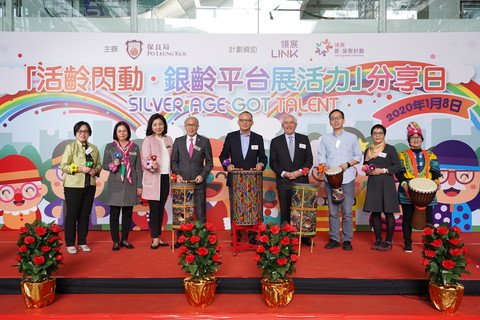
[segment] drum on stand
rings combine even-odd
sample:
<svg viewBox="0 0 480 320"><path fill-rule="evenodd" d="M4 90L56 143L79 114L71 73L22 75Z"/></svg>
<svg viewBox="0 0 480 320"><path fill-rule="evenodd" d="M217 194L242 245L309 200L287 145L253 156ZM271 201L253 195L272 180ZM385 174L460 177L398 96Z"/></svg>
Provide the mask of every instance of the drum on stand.
<svg viewBox="0 0 480 320"><path fill-rule="evenodd" d="M194 197L195 183L191 182L176 183L175 182L171 184L172 196L172 208L173 214L172 229L178 229L180 225L193 222L195 219L195 208Z"/></svg>
<svg viewBox="0 0 480 320"><path fill-rule="evenodd" d="M408 184L409 188L409 197L411 201L414 206L414 210L412 216L412 220L411 224L412 228L420 230L424 228L426 224L426 208L432 201L435 197L437 189L437 184L430 179L424 178L415 178L410 180Z"/></svg>
<svg viewBox="0 0 480 320"><path fill-rule="evenodd" d="M240 170L231 172L232 176L233 202L232 208L233 212L231 213L234 221L237 225L256 225L258 222L263 220L263 179L261 171L249 170Z"/></svg>
<svg viewBox="0 0 480 320"><path fill-rule="evenodd" d="M343 175L343 171L341 167L331 167L327 169L329 170L325 170L325 175L330 186L332 190L332 201L336 203L341 203L344 199L344 194L342 189Z"/></svg>
<svg viewBox="0 0 480 320"><path fill-rule="evenodd" d="M303 236L315 236L316 232L317 201L318 185L297 183L294 183L292 187L291 216L291 224L297 228L299 234Z"/></svg>

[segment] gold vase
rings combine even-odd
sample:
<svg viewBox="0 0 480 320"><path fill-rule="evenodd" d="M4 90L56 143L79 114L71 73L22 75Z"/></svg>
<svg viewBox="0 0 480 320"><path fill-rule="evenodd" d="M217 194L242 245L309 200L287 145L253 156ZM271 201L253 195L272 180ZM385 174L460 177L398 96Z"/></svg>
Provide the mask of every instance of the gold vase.
<svg viewBox="0 0 480 320"><path fill-rule="evenodd" d="M453 286L439 286L433 283L429 283L429 293L432 303L437 310L447 313L453 313L457 311L460 306L464 293L464 286L459 283Z"/></svg>
<svg viewBox="0 0 480 320"><path fill-rule="evenodd" d="M184 278L184 285L188 302L193 306L198 308L202 308L207 306L212 303L214 298L217 285L215 277L211 277L211 278L199 280L193 280L190 278Z"/></svg>
<svg viewBox="0 0 480 320"><path fill-rule="evenodd" d="M283 307L287 305L292 300L294 292L294 283L292 279L288 279L282 280L278 282L271 282L266 278L261 279L262 289L262 294L265 302L267 306L272 307Z"/></svg>
<svg viewBox="0 0 480 320"><path fill-rule="evenodd" d="M24 281L21 282L21 290L26 304L28 308L39 308L44 307L53 303L55 297L56 279L52 278L39 283Z"/></svg>

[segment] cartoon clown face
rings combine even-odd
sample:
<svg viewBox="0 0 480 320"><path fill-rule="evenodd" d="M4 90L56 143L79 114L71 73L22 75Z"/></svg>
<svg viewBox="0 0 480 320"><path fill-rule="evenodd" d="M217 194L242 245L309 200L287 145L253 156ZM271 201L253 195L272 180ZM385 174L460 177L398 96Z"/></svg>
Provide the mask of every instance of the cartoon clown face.
<svg viewBox="0 0 480 320"><path fill-rule="evenodd" d="M25 157L18 155L11 155L0 159L0 215L3 215L3 221L4 225L1 229L19 229L26 223L32 223L37 219L41 219L41 214L38 205L48 191L47 186L41 183L41 178L35 164Z"/></svg>

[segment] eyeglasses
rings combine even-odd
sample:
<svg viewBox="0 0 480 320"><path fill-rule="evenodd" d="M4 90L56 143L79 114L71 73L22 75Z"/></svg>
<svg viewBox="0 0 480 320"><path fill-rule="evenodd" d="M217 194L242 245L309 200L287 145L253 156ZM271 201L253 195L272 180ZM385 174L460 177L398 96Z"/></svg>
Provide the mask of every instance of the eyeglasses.
<svg viewBox="0 0 480 320"><path fill-rule="evenodd" d="M31 200L39 195L39 188L36 184L29 182L31 183L26 183L22 184L20 188L15 187L11 185L3 185L0 189L0 202L10 202L14 199L15 195L21 193L22 197L26 200Z"/></svg>
<svg viewBox="0 0 480 320"><path fill-rule="evenodd" d="M185 124L185 127L196 127L200 125L197 124Z"/></svg>
<svg viewBox="0 0 480 320"><path fill-rule="evenodd" d="M422 137L420 136L412 136L411 135L410 140L416 139L414 140L422 139Z"/></svg>
<svg viewBox="0 0 480 320"><path fill-rule="evenodd" d="M472 171L466 171L446 170L441 170L442 177L439 178L440 183L443 183L448 180L450 174L454 174L455 176L456 181L461 184L467 184L471 182L474 178L474 172Z"/></svg>
<svg viewBox="0 0 480 320"><path fill-rule="evenodd" d="M87 133L88 135L89 131L89 130L79 130L76 132L80 134Z"/></svg>
<svg viewBox="0 0 480 320"><path fill-rule="evenodd" d="M335 117L331 117L330 120L330 121L343 120L343 117L339 116Z"/></svg>
<svg viewBox="0 0 480 320"><path fill-rule="evenodd" d="M372 136L382 136L385 134L382 132L373 132Z"/></svg>
<svg viewBox="0 0 480 320"><path fill-rule="evenodd" d="M253 121L251 120L253 119L239 119L238 122L248 123Z"/></svg>

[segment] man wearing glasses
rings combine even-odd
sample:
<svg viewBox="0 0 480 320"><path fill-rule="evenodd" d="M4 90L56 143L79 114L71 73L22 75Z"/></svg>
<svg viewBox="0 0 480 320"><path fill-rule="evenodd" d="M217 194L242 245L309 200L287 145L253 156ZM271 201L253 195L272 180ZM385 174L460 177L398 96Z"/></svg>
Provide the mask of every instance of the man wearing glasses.
<svg viewBox="0 0 480 320"><path fill-rule="evenodd" d="M355 170L354 166L362 160L362 152L356 135L345 131L344 126L345 120L343 111L334 108L329 115L329 121L332 128L333 132L322 137L318 149L318 160L320 164L325 166L325 171L332 167L340 167L343 172L342 191L343 189L344 198L342 202L336 204L332 199L332 189L327 180L325 182L329 211L329 234L330 240L325 246L326 249L332 249L340 247L340 241L343 240L343 250L353 250L352 242L353 234L353 218L352 209L354 202L354 190ZM342 239L340 239L340 208L342 212Z"/></svg>
<svg viewBox="0 0 480 320"><path fill-rule="evenodd" d="M190 181L195 183L194 199L196 219L202 223L206 223L206 179L213 167L212 149L209 139L197 133L199 126L198 118L193 117L189 117L184 121L184 126L187 134L175 139L173 146L171 165L172 172L177 175L177 182L181 183L186 181Z"/></svg>
<svg viewBox="0 0 480 320"><path fill-rule="evenodd" d="M228 171L227 180L227 186L229 187L230 203L230 212L232 212L232 192L231 188L232 178L231 172L237 169L262 171L265 169L267 162L267 157L265 153L263 137L256 133L251 131L251 128L254 123L253 120L253 116L249 111L245 111L239 114L238 120L239 130L227 134L221 153L219 157L224 170ZM249 236L251 243L255 243L255 234L251 233Z"/></svg>
<svg viewBox="0 0 480 320"><path fill-rule="evenodd" d="M408 196L408 181L414 178L425 178L433 180L438 186L441 175L439 163L435 154L428 150L422 150L421 145L424 139L421 128L416 122L410 122L407 127L407 138L410 148L399 153L401 168L397 175L400 186L398 189L399 201L401 205L403 217L402 220L402 227L404 242L404 251L409 253L412 252L412 229L411 224L414 208ZM426 223L433 224L432 208L436 203L435 199L426 207Z"/></svg>

